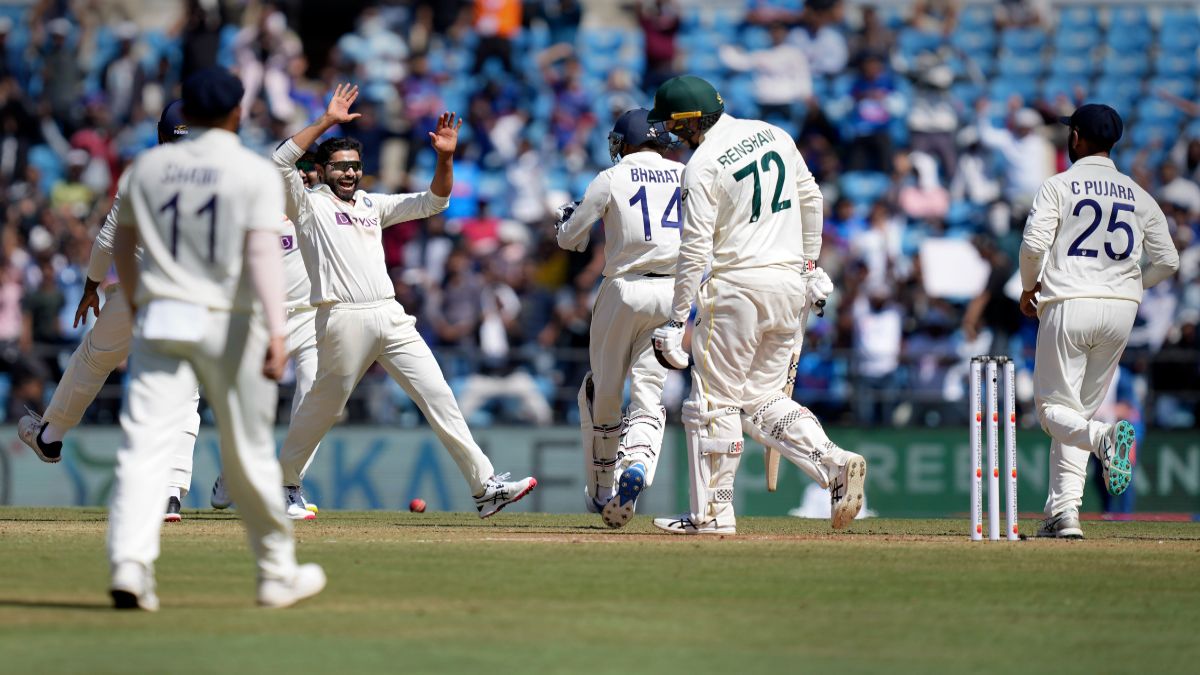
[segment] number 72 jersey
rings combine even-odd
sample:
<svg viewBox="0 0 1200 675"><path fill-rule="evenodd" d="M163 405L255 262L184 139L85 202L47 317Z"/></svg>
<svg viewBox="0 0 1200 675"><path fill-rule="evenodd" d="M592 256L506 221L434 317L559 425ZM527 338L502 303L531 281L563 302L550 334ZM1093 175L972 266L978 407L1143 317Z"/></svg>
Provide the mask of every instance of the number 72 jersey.
<svg viewBox="0 0 1200 675"><path fill-rule="evenodd" d="M1109 158L1092 156L1080 159L1070 169L1047 180L1036 197L1027 220L1022 249L1022 276L1026 288L1031 287L1038 270L1034 265L1042 258L1040 303L1076 298L1103 298L1124 299L1141 302L1143 287L1141 260L1145 251L1152 265L1165 264L1176 255L1164 214L1153 198L1131 178L1119 172Z"/></svg>
<svg viewBox="0 0 1200 675"><path fill-rule="evenodd" d="M270 162L243 147L233 133L211 128L184 141L158 146L142 154L122 177L119 189L123 196L117 218L117 227L136 227L143 252L135 301L140 307L155 299L173 299L224 311L250 311L253 306L253 290L243 275L243 254L246 231L258 229L281 233L284 202L282 180Z"/></svg>
<svg viewBox="0 0 1200 675"><path fill-rule="evenodd" d="M607 278L629 273L670 275L675 274L683 216L680 183L683 165L651 151L641 151L625 156L614 166L600 173L590 184L580 205L559 230L557 237L560 247L581 252L587 246L592 225L599 220L604 220L605 264L603 273Z"/></svg>

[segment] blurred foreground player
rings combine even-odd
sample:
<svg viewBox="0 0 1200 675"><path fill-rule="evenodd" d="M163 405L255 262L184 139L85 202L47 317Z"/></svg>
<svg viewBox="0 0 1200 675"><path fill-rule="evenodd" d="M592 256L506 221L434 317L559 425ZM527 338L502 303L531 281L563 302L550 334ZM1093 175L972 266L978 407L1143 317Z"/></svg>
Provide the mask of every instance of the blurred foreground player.
<svg viewBox="0 0 1200 675"><path fill-rule="evenodd" d="M670 321L654 332L655 351L671 368L686 368L689 356L682 346L684 328L694 301L699 305L690 347L694 358L691 394L682 407L688 452L691 512L676 518L656 518L654 525L675 535L735 533L734 483L743 448L743 431L790 460L831 493L831 525L838 530L850 523L862 507L866 464L861 456L838 447L826 435L814 414L783 393L802 313L809 307L819 308L834 288L827 275L815 265L820 253L823 220L822 193L789 134L773 125L726 116L720 94L704 79L687 75L668 80L657 91L649 122L662 122L694 150L683 176L684 223ZM701 282L711 262L711 274Z"/></svg>
<svg viewBox="0 0 1200 675"><path fill-rule="evenodd" d="M429 136L438 159L429 190L411 194L376 194L357 189L362 176L361 144L350 138L332 138L320 144L316 157L323 170L324 183L307 190L293 167L305 149L332 127L360 117L349 111L358 94L357 86L339 85L333 94L325 115L284 143L274 152L275 167L284 177L287 216L294 222L312 289L318 361L317 379L295 413L280 453L289 518L309 519L301 491L301 481L322 437L329 431L367 369L377 361L416 403L467 480L482 519L527 495L537 484L531 476L514 482L495 474L491 462L474 441L436 359L415 328L415 321L395 299L394 285L387 273L382 242L382 229L400 222L428 217L446 209L453 184L453 157L461 124L452 113L444 113Z"/></svg>
<svg viewBox="0 0 1200 675"><path fill-rule="evenodd" d="M1061 121L1070 127L1067 150L1073 167L1045 181L1028 215L1020 256L1022 287L1021 312L1039 321L1034 374L1037 411L1042 427L1052 437L1046 517L1038 532L1038 537L1083 538L1077 512L1082 502L1088 459L1094 453L1100 460L1107 489L1113 496L1123 493L1131 481L1133 464L1130 452L1135 441L1134 427L1124 419L1111 424L1092 419L1105 397L1131 331L1144 290L1173 275L1180 262L1160 206L1133 179L1118 172L1108 153L1122 136L1123 124L1117 112L1106 105L1086 104ZM1140 267L1144 248L1149 264Z"/></svg>
<svg viewBox="0 0 1200 675"><path fill-rule="evenodd" d="M118 451L108 537L112 597L117 608L158 609L153 565L159 553L161 519L148 517L149 507L161 498L170 456L163 450L185 417L198 382L202 384L218 425L223 469L229 492L237 503L257 560L259 605L283 608L322 590L326 576L317 564L297 565L291 528L279 496L280 469L274 453L273 429L279 379L286 362L282 256L278 247L284 198L280 180L269 163L243 147L236 135L243 89L239 79L220 68L210 68L192 75L184 84L184 113L193 131L187 142L154 148L138 159L122 179L126 197L119 212L114 255L122 288L136 316L129 389L120 418L124 437ZM134 257L139 242L145 248L140 264Z"/></svg>
<svg viewBox="0 0 1200 675"><path fill-rule="evenodd" d="M635 108L621 115L609 136L610 157L617 165L600 173L588 187L578 207L567 205L556 236L561 247L580 252L587 247L594 222L603 219L605 255L604 279L599 288L592 314L589 351L591 369L585 376L578 395L587 483L587 509L600 513L609 527L621 527L631 520L639 495L652 484L662 443L666 416L661 403L667 370L654 356L651 340L652 332L669 318L682 217L680 182L683 165L662 156L670 138L661 123L657 129L647 122L648 110ZM630 377L630 405L626 415L621 417L625 377Z"/></svg>
<svg viewBox="0 0 1200 675"><path fill-rule="evenodd" d="M124 294L117 284L110 285L106 290L104 306L101 310L98 291L112 264L113 246L122 194L118 191L110 211L92 246L85 285L75 316L75 326L86 320L90 308L97 319L72 355L44 415L30 411L18 421L18 436L45 462L55 463L61 460L62 440L68 431L79 424L86 409L95 399L110 374L125 361L129 353L133 330L132 319ZM190 489L194 448L200 422L196 409L199 398L197 391L193 397L190 414L183 422L178 434L168 443L172 456L164 520L169 523L181 520L181 501ZM182 100L174 100L163 109L158 126L159 145L185 139L190 131L182 115Z"/></svg>
<svg viewBox="0 0 1200 675"><path fill-rule="evenodd" d="M315 322L315 309L310 303L311 287L297 239L294 224L283 215L283 232L280 237L280 246L283 251L286 289L285 306L287 317L287 349L294 368L294 389L291 407L291 415L294 420L299 408L315 380L317 365ZM321 182L321 171L312 152L306 152L296 163L296 170L306 189L311 189ZM233 504L225 488L223 478L219 475L211 490L210 503L216 509L225 509ZM304 500L303 507L314 515L318 510L317 506ZM304 519L313 519L315 516L300 516Z"/></svg>

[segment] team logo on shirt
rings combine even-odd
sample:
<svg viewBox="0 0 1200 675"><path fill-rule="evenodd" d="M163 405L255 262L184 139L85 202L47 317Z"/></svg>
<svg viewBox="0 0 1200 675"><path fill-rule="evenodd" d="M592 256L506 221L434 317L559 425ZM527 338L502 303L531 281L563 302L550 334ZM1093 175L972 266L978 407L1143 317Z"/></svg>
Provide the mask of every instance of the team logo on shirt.
<svg viewBox="0 0 1200 675"><path fill-rule="evenodd" d="M292 250L296 248L296 244L295 237L291 235L285 235L281 237L281 246L284 251L288 251Z"/></svg>
<svg viewBox="0 0 1200 675"><path fill-rule="evenodd" d="M373 208L373 205L371 201L368 197L364 196L363 195L362 200L364 205L369 208Z"/></svg>

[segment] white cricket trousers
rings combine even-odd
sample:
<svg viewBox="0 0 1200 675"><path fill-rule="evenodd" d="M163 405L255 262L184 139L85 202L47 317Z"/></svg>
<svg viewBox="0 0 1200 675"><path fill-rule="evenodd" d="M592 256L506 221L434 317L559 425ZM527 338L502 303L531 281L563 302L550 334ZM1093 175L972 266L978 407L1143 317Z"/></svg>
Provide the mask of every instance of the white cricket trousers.
<svg viewBox="0 0 1200 675"><path fill-rule="evenodd" d="M49 423L66 430L76 427L112 372L124 362L129 353L133 330L128 302L117 284L112 284L105 291L105 302L93 326L73 353L45 412L44 419ZM193 464L193 453L200 422L197 411L199 392L193 390L190 413L177 429L178 435L164 444L171 452L171 467L167 485L180 489L185 495L190 488Z"/></svg>
<svg viewBox="0 0 1200 675"><path fill-rule="evenodd" d="M295 422L300 406L314 384L318 369L315 322L317 311L313 308L305 308L290 311L287 320L287 346L293 365L295 382L291 408L291 420ZM308 467L316 453L315 449L303 467L301 475L307 472Z"/></svg>
<svg viewBox="0 0 1200 675"><path fill-rule="evenodd" d="M393 298L378 302L358 304L342 303L323 305L317 309L315 318L318 374L314 383L295 413L280 453L284 485L299 486L320 441L336 421L354 388L372 364L378 362L399 384L420 409L459 468L474 494L480 494L493 471L491 462L474 441L436 359L415 329L415 322Z"/></svg>
<svg viewBox="0 0 1200 675"><path fill-rule="evenodd" d="M198 383L203 386L219 430L223 475L228 492L237 505L257 561L259 579L290 579L296 568L291 521L286 517L280 493L281 473L275 457L273 430L277 400L277 386L261 374L268 339L262 318L248 314L209 311L198 343L144 339L135 333L129 390L120 415L124 438L119 449L109 518L108 549L111 564L133 561L150 567L158 556L163 503L167 496L166 480L170 460L169 443L191 411L190 402Z"/></svg>
<svg viewBox="0 0 1200 675"><path fill-rule="evenodd" d="M1082 502L1089 456L1099 447L1101 437L1108 431L1109 425L1092 419L1105 397L1129 337L1139 305L1131 300L1076 298L1047 304L1040 314L1034 367L1035 401L1041 426L1052 438L1049 466L1049 489L1045 508L1047 517L1066 511L1077 511Z"/></svg>
<svg viewBox="0 0 1200 675"><path fill-rule="evenodd" d="M590 330L589 356L593 379L594 395L592 414L594 425L610 427L621 423L625 378L630 377L630 411L643 410L657 416L662 405L662 395L667 373L654 355L652 333L668 321L674 290L674 278L628 274L619 277L607 278L601 283L594 305Z"/></svg>

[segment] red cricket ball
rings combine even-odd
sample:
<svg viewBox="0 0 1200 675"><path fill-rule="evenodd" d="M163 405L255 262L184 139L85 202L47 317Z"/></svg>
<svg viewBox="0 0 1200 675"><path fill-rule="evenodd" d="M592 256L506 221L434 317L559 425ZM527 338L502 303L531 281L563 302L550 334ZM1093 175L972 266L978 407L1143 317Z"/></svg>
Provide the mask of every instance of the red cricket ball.
<svg viewBox="0 0 1200 675"><path fill-rule="evenodd" d="M426 504L424 500L419 498L415 498L410 502L409 507L409 511L416 513L420 513L424 512L426 508Z"/></svg>

